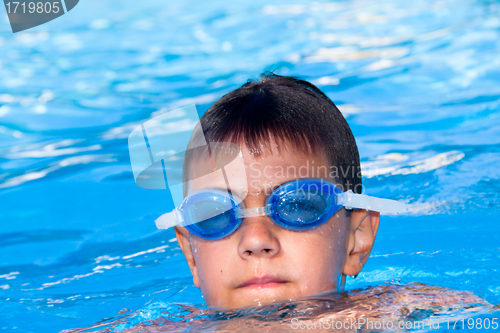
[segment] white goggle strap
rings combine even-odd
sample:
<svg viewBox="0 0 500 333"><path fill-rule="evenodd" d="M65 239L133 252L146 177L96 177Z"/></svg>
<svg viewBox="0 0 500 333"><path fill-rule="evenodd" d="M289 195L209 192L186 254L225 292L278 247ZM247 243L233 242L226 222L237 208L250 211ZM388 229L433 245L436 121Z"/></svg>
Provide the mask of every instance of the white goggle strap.
<svg viewBox="0 0 500 333"><path fill-rule="evenodd" d="M167 229L174 226L179 226L183 225L183 218L181 213L176 207L174 210L168 213L166 213L162 215L155 220L155 223L158 229Z"/></svg>
<svg viewBox="0 0 500 333"><path fill-rule="evenodd" d="M343 205L345 209L364 209L372 211L376 211L385 214L402 214L408 212L408 205L398 201L373 197L361 194L355 194L351 190L337 195L337 204Z"/></svg>

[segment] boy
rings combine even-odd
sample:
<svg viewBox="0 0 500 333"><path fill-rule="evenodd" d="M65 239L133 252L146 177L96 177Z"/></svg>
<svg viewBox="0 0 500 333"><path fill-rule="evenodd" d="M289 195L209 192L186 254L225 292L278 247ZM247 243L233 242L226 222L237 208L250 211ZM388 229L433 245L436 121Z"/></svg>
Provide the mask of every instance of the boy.
<svg viewBox="0 0 500 333"><path fill-rule="evenodd" d="M398 202L361 195L360 162L356 143L347 123L332 101L312 84L299 79L266 74L257 82L250 82L224 96L210 107L195 128L196 110L191 110L191 119L184 108L162 115L164 122L156 117L137 128L129 138L134 176L138 185L148 188L166 188L166 180L171 191L179 184L184 187L177 194L180 205L172 212L163 215L155 221L160 229L174 226L177 240L193 275L193 282L202 292L208 305L217 308L238 308L264 304L289 299L341 290L345 275L356 276L366 263L376 237L381 212L404 212L405 206ZM386 285L351 292L339 301L339 308L327 308L309 316L314 320L331 319L343 324L354 318L364 319L364 328L370 328L366 321L421 318L423 308L427 315L449 314L451 309L473 309L475 305L490 305L471 293L414 283L402 286ZM254 331L259 327L280 331L310 327L296 318L308 319L301 307L313 306L309 299L295 301L293 306L280 308L278 313L268 321L260 320L270 314L266 309L262 316L246 316L230 314L225 320L205 321L206 311L196 321L174 322L159 318L157 323L148 323L148 331L192 329L191 325L216 325L217 329L231 331ZM180 134L194 127L195 131L182 142ZM282 327L285 313L292 320ZM139 325L129 332L142 331L144 326ZM318 302L328 302L331 298L316 298ZM188 150L184 153L175 153L184 149L189 139ZM393 322L396 326L409 321Z"/></svg>
<svg viewBox="0 0 500 333"><path fill-rule="evenodd" d="M176 237L192 273L194 284L201 289L208 305L223 308L237 308L338 290L343 275L356 276L366 263L376 237L380 216L376 211L363 209L347 210L341 205L326 219L313 225L297 224L305 219L304 215L322 214L326 206L336 191L341 194L350 190L360 194L362 185L358 149L347 122L331 100L315 86L303 80L271 74L262 76L260 82L250 82L224 96L210 107L200 120L204 136L208 143L229 142L240 146L246 180L244 193L238 193L236 185L225 194L215 193L225 200L233 200L233 194L242 198L232 203L233 207L241 203L247 215L236 217L225 211L201 223L175 227ZM186 196L208 189L225 189L227 184L216 179L197 182L200 176L207 173L197 163L208 156L185 159L183 176L193 180L183 189ZM212 235L210 229L222 219L233 222L233 231ZM277 200L282 215L291 216L288 220L281 219L268 209L270 196ZM296 188L292 198L281 197L276 193L284 186ZM187 212L184 201L185 218L198 213L203 203L197 202L191 208L193 212ZM307 185L310 191L299 194ZM195 141L194 135L190 145Z"/></svg>

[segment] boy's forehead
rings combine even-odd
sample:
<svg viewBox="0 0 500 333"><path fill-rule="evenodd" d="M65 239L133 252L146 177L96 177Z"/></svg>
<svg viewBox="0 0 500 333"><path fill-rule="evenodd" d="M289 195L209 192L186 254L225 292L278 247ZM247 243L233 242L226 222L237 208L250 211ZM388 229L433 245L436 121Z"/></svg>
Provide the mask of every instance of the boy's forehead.
<svg viewBox="0 0 500 333"><path fill-rule="evenodd" d="M247 183L246 170L241 151L232 160L228 160L226 156L220 159L221 155L213 154L211 158L203 156L194 160L189 169L190 178L187 183L187 192L188 194L194 191L207 188L227 190L243 199L248 195L248 187Z"/></svg>
<svg viewBox="0 0 500 333"><path fill-rule="evenodd" d="M262 145L257 148L250 148L244 143L240 143L241 157L240 161L227 164L224 168L224 173L209 172L217 158L217 153L211 162L207 155L196 160L190 165L191 183L188 187L188 193L203 188L214 188L227 189L241 198L245 198L249 194L258 194L262 192L270 193L273 189L282 184L295 179L310 177L330 180L326 158L319 154L309 156L293 148L293 144L287 144L279 146L274 141L267 145ZM224 158L219 155L219 160Z"/></svg>

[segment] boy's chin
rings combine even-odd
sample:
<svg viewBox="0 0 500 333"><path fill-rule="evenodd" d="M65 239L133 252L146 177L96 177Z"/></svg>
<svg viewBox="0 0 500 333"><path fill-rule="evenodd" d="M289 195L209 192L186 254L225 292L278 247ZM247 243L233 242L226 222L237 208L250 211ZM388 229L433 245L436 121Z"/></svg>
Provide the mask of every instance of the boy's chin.
<svg viewBox="0 0 500 333"><path fill-rule="evenodd" d="M219 307L229 308L233 309L257 306L279 302L288 301L294 298L302 296L284 284L283 286L277 286L258 288L260 287L248 288L240 288L236 289L232 292L230 297L224 305L220 304Z"/></svg>

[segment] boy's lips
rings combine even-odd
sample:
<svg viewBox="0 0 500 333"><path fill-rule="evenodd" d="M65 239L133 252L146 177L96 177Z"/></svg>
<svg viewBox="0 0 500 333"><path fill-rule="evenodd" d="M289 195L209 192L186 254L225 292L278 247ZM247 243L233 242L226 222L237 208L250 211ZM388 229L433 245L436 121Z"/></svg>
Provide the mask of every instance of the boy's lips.
<svg viewBox="0 0 500 333"><path fill-rule="evenodd" d="M266 276L258 277L254 277L240 284L237 288L268 288L277 287L285 283L290 282L288 281L283 279L275 276L271 276L267 275Z"/></svg>

